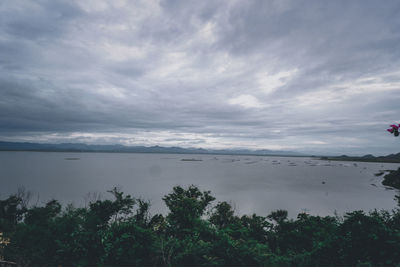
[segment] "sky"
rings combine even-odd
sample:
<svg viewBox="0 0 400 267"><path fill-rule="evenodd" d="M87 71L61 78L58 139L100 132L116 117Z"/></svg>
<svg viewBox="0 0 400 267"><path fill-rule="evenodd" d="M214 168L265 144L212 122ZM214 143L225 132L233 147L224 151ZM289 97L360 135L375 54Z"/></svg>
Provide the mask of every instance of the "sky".
<svg viewBox="0 0 400 267"><path fill-rule="evenodd" d="M177 146L185 147L269 149L314 153L362 155L370 153L380 155L400 152L400 139L385 132L389 125L400 121L400 1L380 1L358 0L350 1L292 0L233 1L149 0L132 1L74 0L1 0L0 5L0 140L51 143L74 142L72 143Z"/></svg>

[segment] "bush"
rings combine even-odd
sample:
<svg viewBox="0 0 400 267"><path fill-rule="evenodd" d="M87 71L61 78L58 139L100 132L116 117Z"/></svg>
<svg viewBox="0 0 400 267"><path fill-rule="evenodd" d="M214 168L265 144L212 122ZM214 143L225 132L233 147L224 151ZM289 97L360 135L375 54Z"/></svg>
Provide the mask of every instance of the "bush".
<svg viewBox="0 0 400 267"><path fill-rule="evenodd" d="M53 200L42 206L27 207L22 200L15 195L0 201L0 225L5 237L10 239L10 243L4 250L6 260L16 261L20 266L191 266L366 266L396 266L400 261L400 211L366 213L359 211L348 213L342 218L329 216L323 217L300 213L296 219L289 219L286 211L280 210L273 212L267 216L252 215L236 216L228 203L220 202L213 207L210 214L206 213L214 198L209 191L200 191L196 186L191 186L186 189L178 186L173 188L172 192L163 198L170 211L165 217L159 214L150 217L149 211L149 203L124 194L115 188L109 192L113 195L113 200L100 200L94 201L84 208L75 208L70 205L63 209L57 201Z"/></svg>

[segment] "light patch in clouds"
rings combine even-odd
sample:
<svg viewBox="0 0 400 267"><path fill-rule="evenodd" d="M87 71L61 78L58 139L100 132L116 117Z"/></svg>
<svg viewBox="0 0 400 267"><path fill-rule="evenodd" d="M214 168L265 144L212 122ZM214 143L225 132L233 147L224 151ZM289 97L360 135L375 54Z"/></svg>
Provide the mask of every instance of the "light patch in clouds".
<svg viewBox="0 0 400 267"><path fill-rule="evenodd" d="M105 86L97 89L94 91L102 95L107 97L111 97L116 98L123 99L127 97L126 92L127 91L123 88L111 86Z"/></svg>
<svg viewBox="0 0 400 267"><path fill-rule="evenodd" d="M349 95L359 95L379 93L385 93L385 91L400 91L400 71L397 72L385 73L378 75L364 77L353 81L334 85L334 87L341 88L346 88L346 93ZM395 79L388 79L384 77L392 77Z"/></svg>
<svg viewBox="0 0 400 267"><path fill-rule="evenodd" d="M127 1L123 0L115 0L111 1L103 0L87 0L85 1L77 1L77 4L81 7L87 12L102 12L108 10L112 8L123 8L127 3Z"/></svg>
<svg viewBox="0 0 400 267"><path fill-rule="evenodd" d="M273 92L279 88L279 87L283 86L297 73L298 69L292 69L294 70L285 71L281 71L277 73L273 74L272 74L268 72L262 72L257 74L257 81L259 85L259 87L264 93L268 94Z"/></svg>
<svg viewBox="0 0 400 267"><path fill-rule="evenodd" d="M359 98L371 96L371 99L366 101L374 101L374 97L381 95L384 96L386 93L391 91L400 92L400 72L392 72L390 73L384 73L377 75L370 75L362 77L349 81L341 82L343 81L334 81L329 85L316 90L299 95L296 102L300 106L315 108L325 108L329 105L342 104L346 105L352 101L356 105ZM385 77L393 77L392 79L388 79Z"/></svg>
<svg viewBox="0 0 400 267"><path fill-rule="evenodd" d="M102 45L100 53L102 53L105 55L105 59L115 61L124 62L122 61L133 60L142 59L146 57L146 52L145 48L126 45L116 43L112 43L106 42L106 43Z"/></svg>
<svg viewBox="0 0 400 267"><path fill-rule="evenodd" d="M318 145L324 145L328 144L327 142L316 140L312 140L314 141L306 141L305 144Z"/></svg>
<svg viewBox="0 0 400 267"><path fill-rule="evenodd" d="M329 108L329 105L335 105L339 104L343 101L344 95L340 92L335 91L337 90L331 89L324 89L326 90L322 90L311 92L306 93L297 97L296 98L296 105L310 109Z"/></svg>
<svg viewBox="0 0 400 267"><path fill-rule="evenodd" d="M237 105L241 106L245 108L258 108L262 107L262 105L258 100L258 99L251 95L248 95L245 94L229 99L228 103L232 105Z"/></svg>
<svg viewBox="0 0 400 267"><path fill-rule="evenodd" d="M206 44L210 45L216 42L217 41L217 37L215 31L215 27L216 27L215 23L210 21L201 26L198 32L198 38L196 38L192 41L204 42Z"/></svg>

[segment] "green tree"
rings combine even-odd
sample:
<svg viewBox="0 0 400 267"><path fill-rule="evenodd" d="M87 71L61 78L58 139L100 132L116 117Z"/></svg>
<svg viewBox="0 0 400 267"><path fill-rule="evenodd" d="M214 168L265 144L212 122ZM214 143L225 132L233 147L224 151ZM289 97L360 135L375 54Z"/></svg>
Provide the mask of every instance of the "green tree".
<svg viewBox="0 0 400 267"><path fill-rule="evenodd" d="M163 199L168 208L170 212L167 216L167 220L169 224L174 231L183 231L186 229L193 229L200 220L206 209L209 205L215 198L210 195L210 191L201 192L197 187L192 185L186 190L179 186L173 187L173 192L165 196Z"/></svg>

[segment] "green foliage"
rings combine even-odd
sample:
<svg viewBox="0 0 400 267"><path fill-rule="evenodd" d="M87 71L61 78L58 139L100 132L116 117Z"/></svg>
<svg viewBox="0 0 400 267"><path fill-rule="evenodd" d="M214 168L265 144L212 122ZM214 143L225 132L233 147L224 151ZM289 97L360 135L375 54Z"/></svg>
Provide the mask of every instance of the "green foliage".
<svg viewBox="0 0 400 267"><path fill-rule="evenodd" d="M214 211L211 216L209 220L210 222L220 229L222 229L235 222L234 211L233 211L231 206L226 202L220 202L214 207Z"/></svg>
<svg viewBox="0 0 400 267"><path fill-rule="evenodd" d="M194 227L196 223L199 223L201 217L204 213L207 207L215 198L210 195L210 191L206 191L202 192L196 187L192 185L186 190L179 186L173 187L173 192L165 196L163 199L170 211L167 217L171 230L175 231L185 231L186 229L190 229Z"/></svg>
<svg viewBox="0 0 400 267"><path fill-rule="evenodd" d="M8 232L14 230L17 224L22 218L23 214L26 212L25 208L21 206L22 200L21 198L16 195L13 195L8 198L4 200L0 200L0 232Z"/></svg>
<svg viewBox="0 0 400 267"><path fill-rule="evenodd" d="M374 211L367 214L361 211L347 213L343 218L327 216L323 217L300 213L295 220L288 218L287 211L277 210L267 216L251 215L237 216L227 202L220 202L211 208L210 204L214 200L209 191L201 191L195 186L184 188L177 186L163 198L170 212L165 216L158 214L152 217L149 213L150 203L124 194L115 188L110 191L114 199L93 201L85 208L76 208L71 205L64 208L55 200L49 201L45 205L27 207L23 197L15 195L0 201L0 229L11 242L4 250L6 259L15 261L21 266L192 266L375 266L396 266L400 261L400 210L390 212Z"/></svg>
<svg viewBox="0 0 400 267"><path fill-rule="evenodd" d="M122 223L113 223L102 236L102 243L104 247L104 253L102 261L105 266L150 266L155 255L153 252L155 249L155 244L156 236L151 229L147 229L140 226L133 220Z"/></svg>
<svg viewBox="0 0 400 267"><path fill-rule="evenodd" d="M400 189L400 168L397 169L399 170L393 170L389 172L389 173L384 176L384 180L382 182L383 185L389 186L393 187L397 189Z"/></svg>

